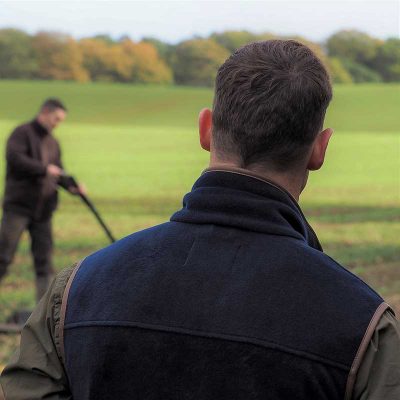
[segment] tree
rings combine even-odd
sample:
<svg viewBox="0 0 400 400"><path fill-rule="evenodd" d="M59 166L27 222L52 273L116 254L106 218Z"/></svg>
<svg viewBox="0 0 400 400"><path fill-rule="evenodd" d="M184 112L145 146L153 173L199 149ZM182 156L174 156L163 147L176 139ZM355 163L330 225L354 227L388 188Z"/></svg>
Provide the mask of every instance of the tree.
<svg viewBox="0 0 400 400"><path fill-rule="evenodd" d="M339 58L342 64L349 72L352 76L354 82L378 82L382 80L387 60L383 61L381 52L384 42L378 39L372 37L362 32L351 30L344 30L333 35L327 40L327 47L329 56Z"/></svg>
<svg viewBox="0 0 400 400"><path fill-rule="evenodd" d="M329 59L329 71L333 82L336 83L351 83L354 81L353 80L351 75L343 65L339 58L334 57Z"/></svg>
<svg viewBox="0 0 400 400"><path fill-rule="evenodd" d="M124 51L120 44L107 44L104 40L90 39L82 39L79 43L83 56L83 65L88 72L92 81L118 81L122 82L131 80L131 74L132 62L129 56Z"/></svg>
<svg viewBox="0 0 400 400"><path fill-rule="evenodd" d="M30 79L36 76L39 66L32 45L32 41L30 36L24 32L16 29L2 29L0 32L0 78L18 79L19 78Z"/></svg>
<svg viewBox="0 0 400 400"><path fill-rule="evenodd" d="M33 37L32 45L35 51L39 66L38 77L45 79L68 80L74 80L83 82L88 80L88 74L82 65L82 54L78 45L75 40L68 36L58 33L40 32Z"/></svg>
<svg viewBox="0 0 400 400"><path fill-rule="evenodd" d="M90 38L93 39L97 40L102 41L107 44L110 45L111 45L117 42L108 34L99 34L92 37Z"/></svg>
<svg viewBox="0 0 400 400"><path fill-rule="evenodd" d="M380 82L382 79L380 75L375 71L368 67L362 64L346 59L342 59L342 63L346 70L351 74L353 81L357 83L368 82Z"/></svg>
<svg viewBox="0 0 400 400"><path fill-rule="evenodd" d="M384 80L389 82L392 81L400 81L400 39L396 38L389 38L379 47L375 58L372 63L372 65L376 71L380 73Z"/></svg>
<svg viewBox="0 0 400 400"><path fill-rule="evenodd" d="M129 39L125 39L121 42L112 44L108 44L102 40L90 39L84 39L79 42L84 56L83 66L89 71L91 79L95 81L113 81L126 82L149 83L170 83L172 80L172 72L162 59L159 56L154 46L149 43L142 42L136 43Z"/></svg>
<svg viewBox="0 0 400 400"><path fill-rule="evenodd" d="M124 53L129 57L131 64L130 70L131 72L131 77L129 81L141 83L172 83L172 71L160 57L156 49L152 44L144 42L135 43L130 40L124 40L121 44Z"/></svg>
<svg viewBox="0 0 400 400"><path fill-rule="evenodd" d="M336 57L343 59L350 60L354 62L368 66L370 66L372 62L376 57L378 49L382 42L377 39L373 38L365 33L353 30L343 30L331 36L327 42L327 47L329 56Z"/></svg>
<svg viewBox="0 0 400 400"><path fill-rule="evenodd" d="M221 46L228 50L231 54L237 49L249 43L259 40L256 35L245 30L240 31L225 31L221 33L214 33L209 37Z"/></svg>
<svg viewBox="0 0 400 400"><path fill-rule="evenodd" d="M198 86L213 86L217 70L223 61L229 56L229 52L223 47L211 39L194 39L182 42L177 47L172 62L174 74L175 82L179 84L184 84Z"/></svg>
<svg viewBox="0 0 400 400"><path fill-rule="evenodd" d="M270 32L262 32L264 33L257 34L255 40L258 41L263 41L275 39L278 39L278 36Z"/></svg>
<svg viewBox="0 0 400 400"><path fill-rule="evenodd" d="M255 34L245 30L214 33L208 38L195 37L174 45L152 37L146 37L140 42L134 42L126 35L116 40L107 34L101 34L77 42L70 36L58 33L44 32L31 36L17 29L0 29L0 78L21 79L32 79L36 78L85 81L90 80L147 83L170 83L174 81L179 84L201 86L212 86L218 68L229 55L237 49L251 42L279 38L268 32ZM345 30L336 33L329 38L324 47L299 36L280 38L298 40L312 49L328 69L334 83L393 81L400 81L400 38L391 38L384 41L355 30Z"/></svg>
<svg viewBox="0 0 400 400"><path fill-rule="evenodd" d="M168 62L168 60L175 46L172 45L168 43L152 37L144 37L140 42L152 44L156 49L159 55L164 61Z"/></svg>

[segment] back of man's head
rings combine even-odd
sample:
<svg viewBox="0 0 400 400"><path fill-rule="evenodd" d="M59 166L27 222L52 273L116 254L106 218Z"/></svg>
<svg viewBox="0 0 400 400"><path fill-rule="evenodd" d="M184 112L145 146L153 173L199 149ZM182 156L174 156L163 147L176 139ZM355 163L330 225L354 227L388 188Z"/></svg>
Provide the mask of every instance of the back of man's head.
<svg viewBox="0 0 400 400"><path fill-rule="evenodd" d="M239 160L242 168L260 164L277 171L291 170L302 163L307 155L309 147L321 129L327 107L332 97L332 89L327 71L316 55L306 46L294 40L270 40L246 45L231 55L219 69L217 76L213 109L213 141L216 152L221 159L232 157Z"/></svg>
<svg viewBox="0 0 400 400"><path fill-rule="evenodd" d="M40 108L40 112L52 112L56 110L56 109L60 109L66 112L67 112L67 108L65 106L62 102L62 101L56 98L47 98L42 104Z"/></svg>

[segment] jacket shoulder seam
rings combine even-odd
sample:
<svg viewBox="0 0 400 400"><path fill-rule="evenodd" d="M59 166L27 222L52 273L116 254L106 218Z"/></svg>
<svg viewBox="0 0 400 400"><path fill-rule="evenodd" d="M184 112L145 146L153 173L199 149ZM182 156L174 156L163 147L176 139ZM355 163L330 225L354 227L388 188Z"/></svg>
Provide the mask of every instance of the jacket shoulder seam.
<svg viewBox="0 0 400 400"><path fill-rule="evenodd" d="M113 321L109 320L105 321L101 320L89 320L91 321L70 322L64 326L65 330L77 329L81 328L97 326L106 327L111 327L115 326L137 328L168 332L195 336L234 341L238 342L247 343L274 350L283 352L315 362L317 362L346 371L347 374L350 369L350 366L327 358L320 355L311 353L307 351L299 350L260 338L222 332L211 332L171 325L163 325L151 323L144 323L136 321Z"/></svg>

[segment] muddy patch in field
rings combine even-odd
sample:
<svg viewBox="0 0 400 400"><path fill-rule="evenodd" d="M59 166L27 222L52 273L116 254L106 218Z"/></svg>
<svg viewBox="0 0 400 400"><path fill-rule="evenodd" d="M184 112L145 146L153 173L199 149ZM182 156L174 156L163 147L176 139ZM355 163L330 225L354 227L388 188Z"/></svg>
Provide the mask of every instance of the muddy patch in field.
<svg viewBox="0 0 400 400"><path fill-rule="evenodd" d="M361 266L357 268L353 269L352 273L353 272L359 276L368 283L373 286L379 288L384 288L384 290L392 295L396 295L400 296L400 277L400 273L399 266L398 262L388 262L390 263L385 263L374 265Z"/></svg>

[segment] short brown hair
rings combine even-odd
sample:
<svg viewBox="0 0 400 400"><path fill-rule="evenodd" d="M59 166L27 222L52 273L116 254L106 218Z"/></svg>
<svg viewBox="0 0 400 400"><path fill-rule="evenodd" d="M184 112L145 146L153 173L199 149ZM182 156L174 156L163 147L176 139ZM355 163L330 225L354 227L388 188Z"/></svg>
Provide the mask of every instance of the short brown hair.
<svg viewBox="0 0 400 400"><path fill-rule="evenodd" d="M217 152L221 155L233 155L240 158L243 167L258 163L267 165L277 170L291 169L304 159L308 148L322 127L327 107L332 97L332 90L328 73L320 60L308 47L294 40L270 40L246 45L231 55L219 69L217 74L213 110L213 140Z"/></svg>
<svg viewBox="0 0 400 400"><path fill-rule="evenodd" d="M67 109L63 103L59 99L55 98L47 98L42 104L40 110L41 111L45 110L45 109L51 112L57 109L61 109L67 112Z"/></svg>

